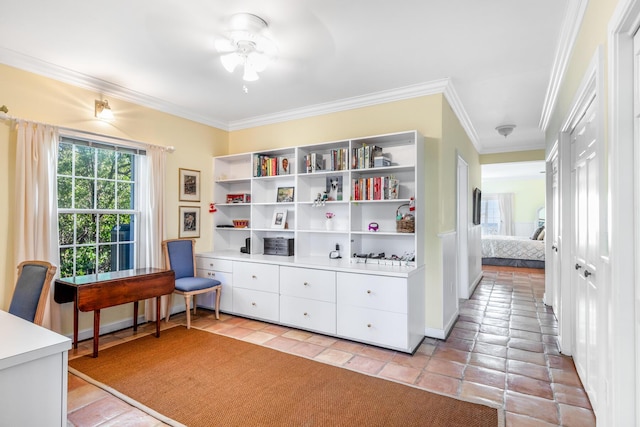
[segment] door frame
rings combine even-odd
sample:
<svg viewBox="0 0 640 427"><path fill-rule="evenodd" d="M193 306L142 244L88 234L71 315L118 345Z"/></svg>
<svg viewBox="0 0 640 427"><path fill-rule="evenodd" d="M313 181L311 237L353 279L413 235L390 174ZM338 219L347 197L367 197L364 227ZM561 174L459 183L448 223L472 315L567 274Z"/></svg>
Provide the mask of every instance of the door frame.
<svg viewBox="0 0 640 427"><path fill-rule="evenodd" d="M610 285L611 291L610 317L611 345L609 367L610 381L607 388L610 408L605 420L611 425L640 425L640 411L635 408L640 392L640 363L635 353L640 351L640 331L636 330L640 309L635 305L640 292L640 269L637 265L640 261L640 229L637 219L640 214L640 177L638 171L640 164L640 152L633 147L636 136L634 126L634 92L628 89L636 86L634 77L634 36L640 25L640 0L621 0L611 18L608 31L609 111L609 165L610 219L609 228L611 271ZM629 224L633 224L633 232L629 232ZM632 169L635 174L627 174Z"/></svg>
<svg viewBox="0 0 640 427"><path fill-rule="evenodd" d="M457 255L457 276L458 288L457 297L467 299L470 297L469 275L469 245L468 240L469 218L469 169L468 164L461 155L457 152L457 244L458 248Z"/></svg>

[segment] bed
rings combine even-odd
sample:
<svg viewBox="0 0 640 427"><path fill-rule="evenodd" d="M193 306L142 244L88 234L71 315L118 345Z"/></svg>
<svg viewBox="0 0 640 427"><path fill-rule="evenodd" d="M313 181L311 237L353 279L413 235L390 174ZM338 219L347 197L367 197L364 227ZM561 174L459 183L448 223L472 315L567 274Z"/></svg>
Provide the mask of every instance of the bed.
<svg viewBox="0 0 640 427"><path fill-rule="evenodd" d="M490 265L535 268L544 268L545 264L545 244L544 240L533 240L528 237L497 235L482 235L482 265Z"/></svg>

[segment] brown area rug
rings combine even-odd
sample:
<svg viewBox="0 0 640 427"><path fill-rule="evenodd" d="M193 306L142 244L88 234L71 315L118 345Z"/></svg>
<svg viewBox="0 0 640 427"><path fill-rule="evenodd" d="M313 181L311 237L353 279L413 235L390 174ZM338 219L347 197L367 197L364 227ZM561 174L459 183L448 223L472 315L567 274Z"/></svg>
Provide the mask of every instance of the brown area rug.
<svg viewBox="0 0 640 427"><path fill-rule="evenodd" d="M456 426L499 426L499 415L497 409L432 393L413 387L374 377L201 330L177 327L162 331L160 338L146 336L100 351L98 359L86 356L69 361L71 367L158 412L189 426Z"/></svg>

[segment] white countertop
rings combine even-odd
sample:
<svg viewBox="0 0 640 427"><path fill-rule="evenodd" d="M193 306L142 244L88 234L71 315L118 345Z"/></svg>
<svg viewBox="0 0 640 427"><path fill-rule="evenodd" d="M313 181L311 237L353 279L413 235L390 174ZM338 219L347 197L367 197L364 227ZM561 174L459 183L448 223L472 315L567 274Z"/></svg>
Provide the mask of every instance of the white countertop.
<svg viewBox="0 0 640 427"><path fill-rule="evenodd" d="M71 347L71 340L64 336L43 327L36 325L21 318L4 311L0 310L0 370L54 354L69 350Z"/></svg>

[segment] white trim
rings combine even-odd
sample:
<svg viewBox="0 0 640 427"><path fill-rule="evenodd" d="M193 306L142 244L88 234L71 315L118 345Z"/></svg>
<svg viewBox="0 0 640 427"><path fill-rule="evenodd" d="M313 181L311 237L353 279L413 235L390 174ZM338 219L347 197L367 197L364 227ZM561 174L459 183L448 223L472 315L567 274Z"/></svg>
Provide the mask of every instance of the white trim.
<svg viewBox="0 0 640 427"><path fill-rule="evenodd" d="M456 92L452 82L449 80L447 85L444 89L444 95L452 109L456 115L471 142L475 146L476 151L481 152L482 150L478 135L465 109Z"/></svg>
<svg viewBox="0 0 640 427"><path fill-rule="evenodd" d="M434 338L443 340L446 339L447 334L444 329L440 329L430 328L426 327L428 328L425 328L425 336L430 338ZM457 317L457 313L455 318L454 316L454 321Z"/></svg>
<svg viewBox="0 0 640 427"><path fill-rule="evenodd" d="M556 51L549 83L546 93L539 125L540 129L546 131L548 125L555 108L559 91L563 81L582 21L588 4L588 0L569 0L566 12L562 26L558 45Z"/></svg>
<svg viewBox="0 0 640 427"><path fill-rule="evenodd" d="M609 50L608 76L609 102L609 186L610 198L609 227L611 272L610 331L610 347L608 364L610 376L607 385L608 399L604 402L607 413L603 414L608 425L639 425L640 413L636 407L639 391L640 381L636 350L637 343L635 296L638 285L638 253L636 249L640 244L640 236L636 219L639 213L640 187L637 169L640 165L640 155L634 147L634 93L634 54L633 35L639 27L640 13L640 0L621 0L612 16L608 28ZM629 226L633 227L633 233L629 233ZM634 170L633 177L628 171Z"/></svg>
<svg viewBox="0 0 640 427"><path fill-rule="evenodd" d="M469 183L469 165L458 151L456 158L457 162L456 173L456 182L457 192L456 197L457 201L456 206L457 215L456 216L457 234L456 238L457 252L456 266L457 274L456 273L457 290L456 294L458 299L468 299L471 295L469 292L469 273L470 269L469 256L469 202L470 198ZM466 178L463 183L460 178Z"/></svg>

